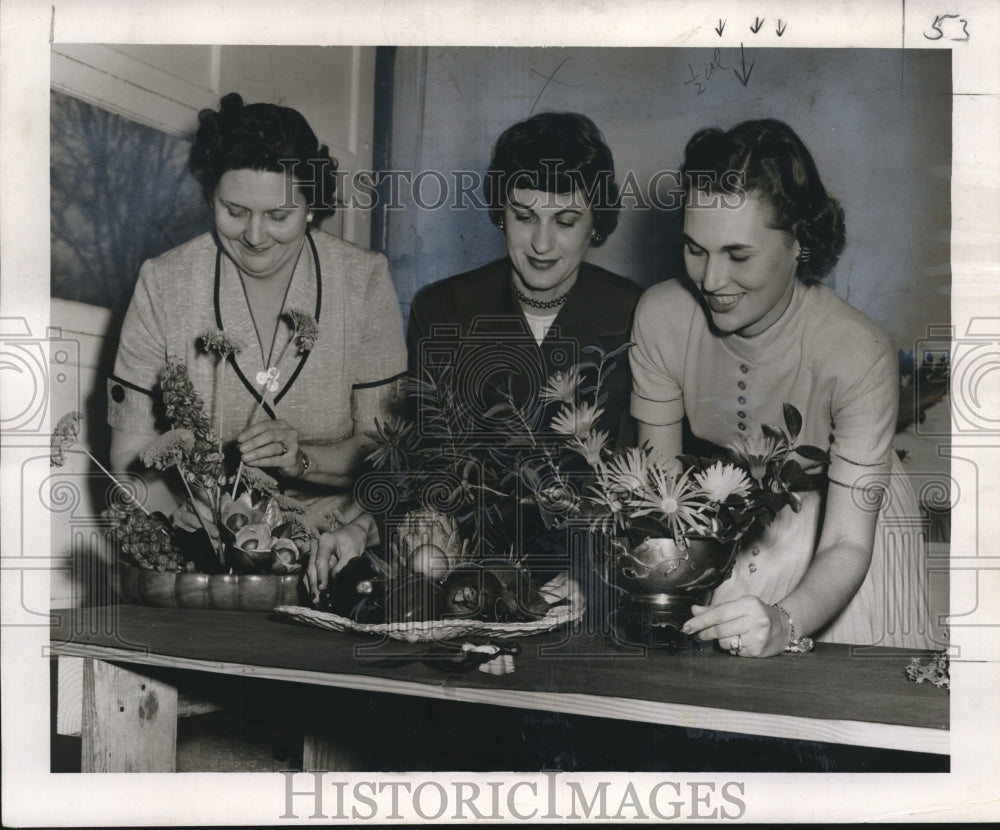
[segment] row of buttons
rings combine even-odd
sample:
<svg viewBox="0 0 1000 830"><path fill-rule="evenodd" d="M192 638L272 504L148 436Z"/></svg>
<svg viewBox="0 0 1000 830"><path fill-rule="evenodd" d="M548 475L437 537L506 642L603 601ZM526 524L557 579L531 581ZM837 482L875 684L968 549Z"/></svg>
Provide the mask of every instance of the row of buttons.
<svg viewBox="0 0 1000 830"><path fill-rule="evenodd" d="M736 427L743 433L748 429L744 419L747 417L746 411L741 409L737 413L739 420ZM739 380L736 385L740 391L745 391L747 387L745 380ZM739 368L741 373L745 375L749 373L750 367L746 364L741 364ZM746 405L746 396L740 395L737 400L741 406Z"/></svg>

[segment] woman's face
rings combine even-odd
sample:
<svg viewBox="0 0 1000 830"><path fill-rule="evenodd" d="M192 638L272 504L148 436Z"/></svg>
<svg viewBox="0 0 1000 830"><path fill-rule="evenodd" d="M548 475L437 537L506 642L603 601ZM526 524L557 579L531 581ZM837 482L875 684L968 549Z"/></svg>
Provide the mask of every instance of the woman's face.
<svg viewBox="0 0 1000 830"><path fill-rule="evenodd" d="M739 207L728 207L722 200L714 207L686 207L684 217L685 264L689 276L705 297L714 323L721 331L752 335L762 332L778 319L787 307L794 287L799 246L791 233L770 227L771 213L768 204L750 192L746 201Z"/></svg>
<svg viewBox="0 0 1000 830"><path fill-rule="evenodd" d="M242 169L227 171L221 178L212 198L215 224L222 246L245 275L261 279L283 274L293 268L301 248L308 223L306 207L301 196L286 175L276 172Z"/></svg>
<svg viewBox="0 0 1000 830"><path fill-rule="evenodd" d="M504 228L508 254L512 262L519 288L536 299L545 300L561 296L575 283L581 263L589 247L593 225L593 213L580 192L560 194L537 190L515 188L504 207Z"/></svg>

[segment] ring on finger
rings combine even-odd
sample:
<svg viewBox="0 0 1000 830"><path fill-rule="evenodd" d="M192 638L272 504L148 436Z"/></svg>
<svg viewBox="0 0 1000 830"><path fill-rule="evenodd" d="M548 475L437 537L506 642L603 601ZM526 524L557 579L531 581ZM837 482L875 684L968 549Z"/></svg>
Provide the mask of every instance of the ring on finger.
<svg viewBox="0 0 1000 830"><path fill-rule="evenodd" d="M735 638L729 650L730 650L731 655L735 656L739 655L743 647L741 635L737 634Z"/></svg>
<svg viewBox="0 0 1000 830"><path fill-rule="evenodd" d="M286 445L284 441L280 441L279 444L281 452L280 454L283 455L287 454L288 450Z"/></svg>

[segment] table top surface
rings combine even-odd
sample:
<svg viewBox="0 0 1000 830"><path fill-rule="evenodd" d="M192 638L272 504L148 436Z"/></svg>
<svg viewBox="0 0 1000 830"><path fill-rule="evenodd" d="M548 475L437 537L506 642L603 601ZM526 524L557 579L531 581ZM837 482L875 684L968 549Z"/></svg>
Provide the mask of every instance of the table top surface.
<svg viewBox="0 0 1000 830"><path fill-rule="evenodd" d="M51 636L58 654L90 654L124 662L147 663L230 673L243 671L275 678L368 688L362 682L385 680L387 691L448 697L455 693L509 694L515 706L517 695L603 698L640 703L635 715L614 715L642 721L642 705L668 704L808 719L885 724L932 730L949 729L949 693L944 689L908 681L904 671L914 653L897 650L819 643L811 654L786 654L768 659L735 658L706 644L700 649L674 654L611 644L606 637L577 627L522 638L513 673L499 676L476 671L457 673L400 659L425 653L433 644L411 644L313 628L270 612L209 611L124 605L59 613Z"/></svg>

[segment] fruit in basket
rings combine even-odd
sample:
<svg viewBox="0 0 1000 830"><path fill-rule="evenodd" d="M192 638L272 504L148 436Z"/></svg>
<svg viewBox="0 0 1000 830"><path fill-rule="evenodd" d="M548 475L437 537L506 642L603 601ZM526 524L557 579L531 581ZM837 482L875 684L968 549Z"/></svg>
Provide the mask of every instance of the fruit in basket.
<svg viewBox="0 0 1000 830"><path fill-rule="evenodd" d="M452 563L446 552L442 551L439 547L433 544L425 544L418 547L410 556L408 562L409 571L413 574L437 580L444 576L450 568Z"/></svg>
<svg viewBox="0 0 1000 830"><path fill-rule="evenodd" d="M453 566L464 558L465 545L462 539L455 519L428 508L420 508L407 513L396 532L396 538L392 548L392 560L399 567L415 575L422 575L432 579L440 579Z"/></svg>
<svg viewBox="0 0 1000 830"><path fill-rule="evenodd" d="M498 609L500 618L505 618L506 607L503 603L506 590L500 579L490 570L475 562L464 562L455 567L442 578L441 583L443 590L443 614L448 617L471 618L495 622L498 618Z"/></svg>
<svg viewBox="0 0 1000 830"><path fill-rule="evenodd" d="M385 622L412 622L439 619L443 589L439 583L423 575L407 577L394 586L387 594L385 600Z"/></svg>
<svg viewBox="0 0 1000 830"><path fill-rule="evenodd" d="M386 580L384 566L373 554L368 552L352 559L330 580L329 588L320 595L319 608L359 622L370 623L379 623L384 621Z"/></svg>
<svg viewBox="0 0 1000 830"><path fill-rule="evenodd" d="M482 560L478 563L497 578L503 587L503 592L496 607L496 619L501 620L512 621L537 619L544 616L550 605L539 592L529 571L519 563L506 559L491 558Z"/></svg>

